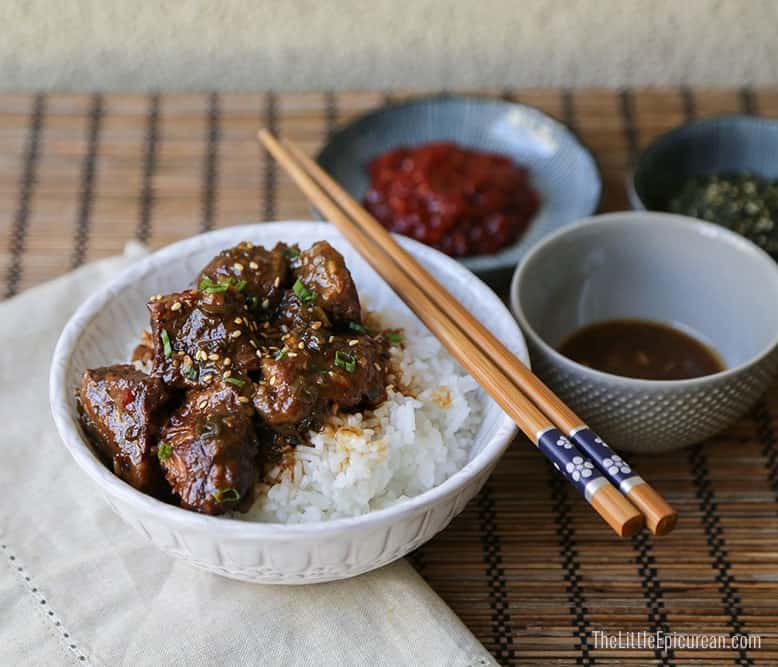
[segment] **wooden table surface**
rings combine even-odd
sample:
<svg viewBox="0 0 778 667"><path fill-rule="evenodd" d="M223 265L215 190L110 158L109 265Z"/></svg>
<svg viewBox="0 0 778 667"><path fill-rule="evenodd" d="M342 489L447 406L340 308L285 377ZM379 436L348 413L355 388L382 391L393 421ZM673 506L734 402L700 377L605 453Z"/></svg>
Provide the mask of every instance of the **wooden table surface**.
<svg viewBox="0 0 778 667"><path fill-rule="evenodd" d="M773 391L728 432L672 457L636 457L635 464L683 514L674 534L661 540L645 534L620 542L521 437L511 447L486 487L445 532L410 556L414 565L503 665L571 664L778 665L778 392ZM263 124L314 152L334 128L363 111L414 95L408 92L214 93L137 95L0 94L0 278L6 298L87 262L121 252L126 241L136 238L155 248L211 228L263 220L310 218L308 203L252 139ZM498 96L537 106L569 125L595 154L604 179L603 211L628 208L624 179L634 154L655 136L691 118L727 113L778 115L778 90L500 90L466 92ZM636 631L761 636L761 647L710 650L601 648L596 632Z"/></svg>

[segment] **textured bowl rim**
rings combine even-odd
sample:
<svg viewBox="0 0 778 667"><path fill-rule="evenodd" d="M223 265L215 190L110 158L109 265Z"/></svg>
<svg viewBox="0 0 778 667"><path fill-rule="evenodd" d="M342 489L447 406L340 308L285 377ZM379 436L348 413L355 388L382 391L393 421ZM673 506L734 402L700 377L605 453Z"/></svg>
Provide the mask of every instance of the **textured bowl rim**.
<svg viewBox="0 0 778 667"><path fill-rule="evenodd" d="M593 369L583 365L563 355L543 339L529 322L523 310L519 297L521 283L525 280L530 262L539 254L566 236L579 233L581 229L599 226L621 227L627 225L650 225L663 224L671 228L682 226L704 236L722 239L739 251L751 254L754 260L764 263L773 273L778 284L778 264L760 248L740 235L716 224L681 215L651 211L627 211L603 214L583 219L550 235L534 246L517 267L512 279L510 289L511 310L517 319L523 332L534 344L572 375L584 376L594 382L616 384L635 390L642 388L649 390L687 388L706 385L712 382L728 381L738 374L759 364L778 348L778 331L769 345L751 358L736 366L705 376L680 380L654 380L625 377Z"/></svg>
<svg viewBox="0 0 778 667"><path fill-rule="evenodd" d="M573 145L577 147L588 160L595 187L595 191L589 206L582 206L583 215L591 215L599 208L603 195L603 185L599 164L594 153L582 140L574 130L537 107L513 101L476 95L467 95L444 93L437 95L426 95L384 105L367 111L337 128L330 136L314 157L318 165L334 143L349 133L385 114L408 108L432 104L455 102L524 110L547 123L558 131L569 136ZM530 224L517 241L494 254L475 255L453 259L472 271L485 274L511 268L530 249L545 237L536 240L523 248L520 255L516 255L525 243L527 235L532 225L530 220ZM498 254L513 251L508 255L500 258ZM562 225L567 226L576 222L572 220ZM314 206L314 215L321 216Z"/></svg>
<svg viewBox="0 0 778 667"><path fill-rule="evenodd" d="M312 221L279 221L273 222L233 226L184 239L152 253L130 266L86 300L75 312L63 329L54 351L49 379L50 408L61 439L77 463L105 494L118 499L139 511L183 528L206 530L213 536L252 540L258 538L281 542L296 537L327 537L352 528L370 528L394 522L399 517L421 512L458 491L497 461L516 435L517 427L504 412L493 435L473 459L438 486L388 507L357 516L300 524L258 522L204 515L164 503L131 487L101 463L83 438L80 427L67 410L74 389L67 384L73 352L79 344L80 335L114 293L125 288L152 265L173 262L205 245L218 245L222 236L228 244L241 235L249 236L258 226L266 231L270 226L293 225L304 227L311 238L320 233L342 237L331 224ZM411 239L397 238L399 242L413 253L434 253L482 293L481 300L492 301L492 311L502 315L514 327L519 356L529 365L529 357L525 340L513 317L497 295L459 263L443 254Z"/></svg>
<svg viewBox="0 0 778 667"><path fill-rule="evenodd" d="M681 137L694 129L729 125L760 126L774 126L778 129L778 122L775 118L762 117L745 114L732 113L718 115L702 119L690 121L661 134L653 139L637 156L632 167L626 177L628 194L628 198L633 209L638 210L649 210L657 212L663 212L657 209L649 209L644 202L638 191L636 178L644 171L646 159L652 155L664 151Z"/></svg>

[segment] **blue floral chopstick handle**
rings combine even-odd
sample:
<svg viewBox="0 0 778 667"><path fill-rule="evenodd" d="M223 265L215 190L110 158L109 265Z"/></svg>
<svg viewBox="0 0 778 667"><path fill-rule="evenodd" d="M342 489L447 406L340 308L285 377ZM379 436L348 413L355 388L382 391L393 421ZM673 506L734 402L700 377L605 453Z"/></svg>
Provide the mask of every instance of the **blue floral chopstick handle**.
<svg viewBox="0 0 778 667"><path fill-rule="evenodd" d="M588 427L583 426L571 431L570 438L581 451L590 457L611 483L626 495L634 487L645 482L642 478L634 473L628 463L611 449L607 444Z"/></svg>
<svg viewBox="0 0 778 667"><path fill-rule="evenodd" d="M608 483L606 478L591 459L583 453L560 431L556 428L551 427L539 432L537 439L537 446L558 471L570 482L587 501L591 503L592 498L597 491Z"/></svg>

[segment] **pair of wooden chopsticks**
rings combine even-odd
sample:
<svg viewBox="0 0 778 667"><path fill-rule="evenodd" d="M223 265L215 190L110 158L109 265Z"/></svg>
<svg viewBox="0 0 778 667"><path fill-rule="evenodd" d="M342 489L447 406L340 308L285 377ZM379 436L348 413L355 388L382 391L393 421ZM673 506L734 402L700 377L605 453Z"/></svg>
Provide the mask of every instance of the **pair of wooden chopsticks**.
<svg viewBox="0 0 778 667"><path fill-rule="evenodd" d="M384 279L457 360L481 385L529 438L620 536L632 536L645 524L656 536L670 533L677 520L677 514L662 497L602 441L546 386L398 244L390 234L325 172L292 143L284 139L283 144L265 129L258 132L258 139L282 166L310 200Z"/></svg>

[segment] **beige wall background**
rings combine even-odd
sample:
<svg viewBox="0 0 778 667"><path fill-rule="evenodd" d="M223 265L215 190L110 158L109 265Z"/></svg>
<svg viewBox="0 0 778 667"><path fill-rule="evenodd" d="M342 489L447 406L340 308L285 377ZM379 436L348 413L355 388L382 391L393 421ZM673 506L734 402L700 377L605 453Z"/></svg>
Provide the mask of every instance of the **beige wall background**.
<svg viewBox="0 0 778 667"><path fill-rule="evenodd" d="M0 5L0 85L1 89L118 90L180 89L326 89L453 87L678 85L766 85L778 83L778 2L771 0L482 0L471 1L241 0L140 2L115 0L4 0Z"/></svg>

